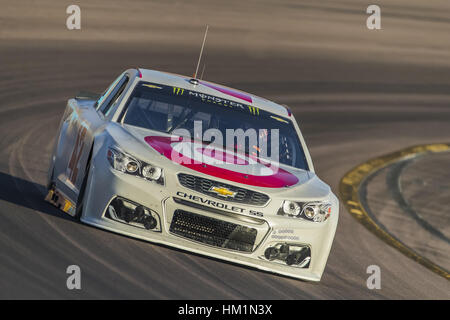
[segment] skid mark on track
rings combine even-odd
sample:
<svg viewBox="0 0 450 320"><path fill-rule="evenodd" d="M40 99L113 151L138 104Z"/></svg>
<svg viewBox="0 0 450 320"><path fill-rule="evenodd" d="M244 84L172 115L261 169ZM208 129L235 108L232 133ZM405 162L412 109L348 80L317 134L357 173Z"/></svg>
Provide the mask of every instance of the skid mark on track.
<svg viewBox="0 0 450 320"><path fill-rule="evenodd" d="M403 196L402 191L401 193L400 177L404 168L405 168L413 161L408 160L406 161L402 161L393 165L388 172L387 177L387 184L390 191L394 199L397 203L400 208L411 216L419 225L430 233L444 241L448 244L450 244L450 239L446 236L439 230L433 226L419 213L410 206L408 202Z"/></svg>
<svg viewBox="0 0 450 320"><path fill-rule="evenodd" d="M450 150L450 144L441 143L443 144L434 144L420 145L412 147L369 160L352 169L344 175L340 182L339 191L341 199L350 214L373 233L385 242L395 248L408 257L419 263L430 270L449 280L450 280L450 273L430 260L420 255L391 234L378 224L370 215L361 201L360 196L360 189L363 183L379 170L391 164L397 163L399 161L404 161L428 153L446 152Z"/></svg>

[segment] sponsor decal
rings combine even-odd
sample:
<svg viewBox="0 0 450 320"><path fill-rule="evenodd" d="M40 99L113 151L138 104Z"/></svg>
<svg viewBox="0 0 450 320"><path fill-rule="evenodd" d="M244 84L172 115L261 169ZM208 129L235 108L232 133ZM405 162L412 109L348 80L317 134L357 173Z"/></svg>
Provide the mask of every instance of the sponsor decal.
<svg viewBox="0 0 450 320"><path fill-rule="evenodd" d="M173 93L176 95L183 95L184 91L184 89L182 88L177 87L173 87Z"/></svg>
<svg viewBox="0 0 450 320"><path fill-rule="evenodd" d="M276 120L281 122L288 123L288 121L283 119L279 117L273 116L269 116L272 118Z"/></svg>
<svg viewBox="0 0 450 320"><path fill-rule="evenodd" d="M242 110L245 110L245 105L237 102L222 98L210 95L203 93L192 91L189 90L189 96L192 97L197 98L202 100L202 102L215 104L227 107L236 108L238 108Z"/></svg>
<svg viewBox="0 0 450 320"><path fill-rule="evenodd" d="M197 202L202 204L211 206L219 209L223 209L232 211L238 213L242 213L260 217L263 217L263 213L255 210L247 209L243 208L233 205L224 203L217 201L204 198L200 196L192 195L181 191L177 191L176 195L182 198Z"/></svg>
<svg viewBox="0 0 450 320"><path fill-rule="evenodd" d="M209 152L205 152L201 153L205 145L201 142L187 141L181 137L146 136L145 140L151 147L167 158L183 166L199 172L219 178L247 185L271 188L277 188L288 187L296 184L299 180L295 175L279 167L275 167L256 158L245 158L246 162L241 162L237 164L233 162L220 161L215 159L216 154ZM221 150L226 157L233 159L234 154L229 154L225 151Z"/></svg>
<svg viewBox="0 0 450 320"><path fill-rule="evenodd" d="M155 89L162 89L162 87L152 84L144 84L144 86Z"/></svg>
<svg viewBox="0 0 450 320"><path fill-rule="evenodd" d="M226 107L237 109L255 116L271 116L274 114L260 109L251 104L253 102L251 96L244 93L227 88L218 86L208 83L201 82L201 84L236 98L249 102L250 104L247 104L212 95L183 88L147 82L140 82L140 85L152 89L160 90L169 95L184 96L190 99L197 99L205 103L209 103ZM288 120L284 120L280 117L275 117L280 121L288 123Z"/></svg>
<svg viewBox="0 0 450 320"><path fill-rule="evenodd" d="M249 105L248 107L251 114L255 115L259 115L259 108Z"/></svg>
<svg viewBox="0 0 450 320"><path fill-rule="evenodd" d="M294 230L292 229L283 229L277 230L275 229L272 233L271 238L273 239L287 241L298 241L300 240L298 236L296 236Z"/></svg>

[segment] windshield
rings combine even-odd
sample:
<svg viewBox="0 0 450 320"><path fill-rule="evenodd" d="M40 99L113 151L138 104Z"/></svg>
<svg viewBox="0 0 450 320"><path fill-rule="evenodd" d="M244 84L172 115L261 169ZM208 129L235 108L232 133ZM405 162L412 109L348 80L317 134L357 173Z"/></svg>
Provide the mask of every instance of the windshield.
<svg viewBox="0 0 450 320"><path fill-rule="evenodd" d="M224 148L231 144L235 150L241 151L248 155L272 160L298 168L308 170L307 162L294 126L290 120L265 111L252 106L186 89L145 82L140 82L133 91L125 107L125 113L123 123L174 135L191 137L192 139L215 143ZM224 139L216 139L220 133ZM244 138L240 139L243 132Z"/></svg>

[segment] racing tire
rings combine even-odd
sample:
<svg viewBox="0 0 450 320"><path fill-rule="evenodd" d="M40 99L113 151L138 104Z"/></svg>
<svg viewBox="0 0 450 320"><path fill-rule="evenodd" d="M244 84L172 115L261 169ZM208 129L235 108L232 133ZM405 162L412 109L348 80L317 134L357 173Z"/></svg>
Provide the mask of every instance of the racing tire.
<svg viewBox="0 0 450 320"><path fill-rule="evenodd" d="M52 172L50 178L47 182L46 189L48 191L52 188L53 188L55 184L53 180L54 174L54 166L52 166Z"/></svg>
<svg viewBox="0 0 450 320"><path fill-rule="evenodd" d="M90 171L91 167L91 155L90 153L88 162L86 166L85 174L81 185L79 195L77 200L75 214L74 218L79 222L82 216L82 212L83 208L85 191Z"/></svg>

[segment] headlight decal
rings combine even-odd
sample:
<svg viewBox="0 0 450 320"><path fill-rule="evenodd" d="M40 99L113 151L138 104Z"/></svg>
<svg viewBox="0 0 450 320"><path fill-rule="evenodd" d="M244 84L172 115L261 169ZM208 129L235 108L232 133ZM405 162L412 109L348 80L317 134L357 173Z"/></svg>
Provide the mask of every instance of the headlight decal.
<svg viewBox="0 0 450 320"><path fill-rule="evenodd" d="M164 185L164 180L163 169L161 168L145 162L118 149L110 147L107 152L107 159L113 169L128 174L140 177L149 181L153 181L159 184Z"/></svg>
<svg viewBox="0 0 450 320"><path fill-rule="evenodd" d="M317 222L322 222L328 219L331 213L331 203L327 202L320 202L316 201L310 202L297 202L285 200L281 207L278 211L278 215L286 216L296 218L300 218L308 221Z"/></svg>

